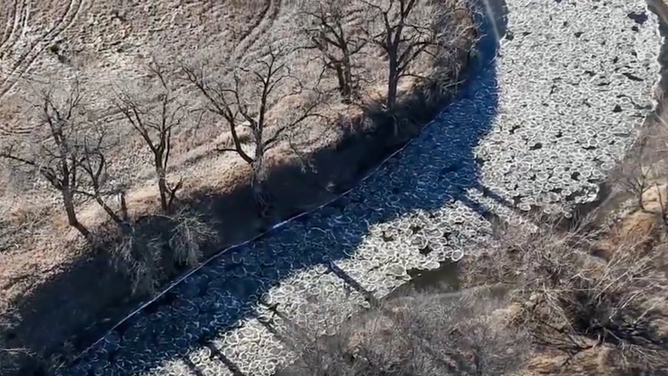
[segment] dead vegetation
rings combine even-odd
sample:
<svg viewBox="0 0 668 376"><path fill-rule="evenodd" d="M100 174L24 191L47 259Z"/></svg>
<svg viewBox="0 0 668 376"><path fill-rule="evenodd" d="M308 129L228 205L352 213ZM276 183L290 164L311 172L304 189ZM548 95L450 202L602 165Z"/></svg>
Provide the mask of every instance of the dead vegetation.
<svg viewBox="0 0 668 376"><path fill-rule="evenodd" d="M293 73L285 60L288 51L269 44L267 56L251 63L251 67L235 67L232 82L206 79L207 71L186 66L182 68L187 78L208 100L208 110L220 117L227 123L233 142L233 148L218 148L217 152L234 152L251 166L251 186L258 204L258 212L264 212L270 203L270 198L266 197L262 189L266 155L269 150L275 146L298 127L316 117L324 117L316 111L323 103L322 94L318 92L319 81L305 84ZM269 110L282 100L303 96L302 105L294 109L293 114L269 119ZM243 146L239 133L242 127L247 127L250 132L250 152ZM270 125L273 130L269 133Z"/></svg>
<svg viewBox="0 0 668 376"><path fill-rule="evenodd" d="M358 317L350 318L335 336L317 338L305 328L294 329L290 326L288 337L299 356L296 362L289 367L276 373L282 376L314 375L318 376L331 375L468 375L493 376L509 374L520 369L531 350L527 332L510 325L508 313L505 309L508 303L506 295L491 288L468 291L436 294L416 294L390 300Z"/></svg>
<svg viewBox="0 0 668 376"><path fill-rule="evenodd" d="M183 178L173 184L168 183L167 172L170 166L170 156L172 152L172 137L174 129L183 125L185 117L191 115L187 110L185 104L174 95L174 78L167 75L161 63L155 61L147 68L160 88L158 98L158 106L154 108L146 108L149 106L142 106L142 101L137 97L139 93L130 93L126 90L121 89L117 90L115 106L124 116L134 129L141 137L153 156L153 165L158 182L158 188L162 212L169 213L173 212L173 206L177 191L183 186Z"/></svg>
<svg viewBox="0 0 668 376"><path fill-rule="evenodd" d="M518 318L522 324L531 327L538 344L565 353L569 358L596 347L605 347L613 352L616 363L609 366L621 372L648 372L666 368L668 338L658 328L667 316L665 296L668 281L659 261L666 251L660 247L647 249L642 242L630 241L619 243L606 260L591 256L592 240L579 234L564 236L548 233L541 241L545 246L520 249L514 262L519 266L520 300L525 302Z"/></svg>
<svg viewBox="0 0 668 376"><path fill-rule="evenodd" d="M377 100L386 101L382 112L394 121L394 137L400 132L393 109L401 94L406 96L417 83L414 79L456 80L463 66L458 58L466 55L475 37L471 16L460 12L468 7L463 1L376 1L324 0L316 2L269 3L251 29L241 33L231 26L231 42L214 56L204 52L168 59L154 51L136 72L123 72L97 85L85 76L85 69L67 69L72 88L60 83L43 85L31 80L10 96L15 104L34 97L35 86L39 87L40 106L17 104L17 110L29 116L11 119L30 132L17 134L0 142L8 170L5 195L17 194L19 203L23 197L42 195L52 203L35 201L35 209L58 224L59 205L64 206L68 225L78 231L89 245L99 243L94 233L108 221L115 223L126 238L134 220L156 213L155 200L164 215L177 211L178 192L186 201L211 185L226 190L247 182L238 178L238 161L248 165L249 181L258 204L252 210L263 220L274 220L281 215L262 180L271 166L296 160L309 167L308 155L349 135L336 124L361 122L367 108L376 108ZM2 241L26 252L46 248L72 248L72 235L68 235L68 246L54 238L36 244L24 236L24 215L14 216ZM114 8L112 22L123 24L130 22L126 12ZM238 4L240 12L259 10L258 4ZM155 195L145 192L152 179L157 180ZM203 165L216 165L216 172L202 172ZM40 121L29 121L37 109L42 112ZM7 202L6 211L25 211ZM243 53L234 49L242 45L253 49ZM42 180L49 181L52 189L43 189ZM456 65L437 65L444 61L456 61ZM225 52L236 57L226 62ZM447 73L434 78L435 70ZM42 230L63 231L62 227ZM275 27L275 36L267 32Z"/></svg>
<svg viewBox="0 0 668 376"><path fill-rule="evenodd" d="M10 215L2 224L0 236L4 268L2 275L3 303L38 288L48 273L64 272L57 267L92 250L66 232L70 226L91 244L113 244L110 261L129 276L132 292L150 292L172 274L174 267L191 266L200 261L209 243L219 243L221 235L208 212L196 211L203 205L179 206L204 186L227 192L232 181L217 177L246 164L260 214L264 215L272 200L261 185L269 157L290 150L302 157L328 143L312 137L295 138L295 134L339 135L330 129L341 112L354 124L367 108L381 107L396 137L402 123L393 118L405 95L426 80L458 80L465 54L476 36L464 1L431 2L415 0L358 1L327 0L292 3L289 11L276 9L276 3L236 2L237 8L200 10L195 19L214 19L208 26L235 15L229 31L213 27L223 40L205 40L199 54L179 41L167 47L180 66L139 64L150 72L149 77L127 71L127 80L150 81L149 89L116 85L111 99L100 94L104 89L90 90L91 81L74 82L73 88L47 87L30 106L19 100L25 88L2 98L22 103L2 129L13 137L2 140L2 156L11 168L9 179L22 204L31 198L34 210L1 209ZM512 284L512 292L502 297L473 293L409 297L391 301L344 325L340 335L324 340L301 328L291 328L294 348L301 356L286 375L488 375L579 374L627 375L668 370L668 316L665 238L667 196L661 159L639 159L621 167L622 185L633 194L636 205L609 227L594 232L562 233L546 222L530 233L522 229L502 228L495 244L483 247L491 252L464 261L463 285L471 287L482 282ZM1 337L0 356L3 373L19 372L19 365L34 362L53 351L53 344L36 345L13 330L22 317L4 303ZM131 34L134 13L150 21L147 11L121 9L99 22ZM75 71L99 51L77 54L64 43L54 50L59 61ZM109 50L132 51L134 47L111 34L100 38ZM11 289L29 271L37 270L38 278L27 286ZM205 27L184 15L185 23L172 27L179 37L188 21L193 29ZM159 49L163 42L151 36L135 44ZM102 80L117 83L118 74L104 73ZM73 254L56 259L43 249ZM86 323L80 322L63 331L71 335ZM67 226L58 226L62 208L67 218ZM302 43L285 50L285 39ZM103 63L115 62L115 57L101 54ZM238 158L219 159L220 151L233 155ZM56 197L43 192L57 193L57 205L45 203ZM299 14L303 23L285 22ZM231 146L214 141L231 137ZM362 22L355 18L358 14L372 15ZM26 123L28 111L38 120ZM235 57L233 67L224 63L231 56ZM158 190L140 192L149 184ZM169 180L171 174L190 178ZM64 233L63 239L54 239L53 233ZM666 145L650 147L655 153Z"/></svg>
<svg viewBox="0 0 668 376"><path fill-rule="evenodd" d="M152 293L165 278L171 267L191 267L198 264L202 260L204 253L204 248L216 243L218 236L211 223L207 222L203 216L186 209L182 208L175 213L151 216L136 223L128 225L127 229L114 229L117 233L114 238L120 237L120 241L115 244L111 254L111 259L117 269L129 275L131 280L133 293Z"/></svg>
<svg viewBox="0 0 668 376"><path fill-rule="evenodd" d="M487 245L490 252L465 260L464 285L471 285L483 280L509 283L515 286L513 293L516 325L529 329L533 340L540 352L530 367L534 372L542 366L544 374L601 374L612 375L649 374L668 369L668 333L665 328L668 317L666 258L668 251L665 246L666 233L661 225L649 230L640 226L631 231L628 222L637 220L630 216L609 227L597 227L592 231L591 223L586 220L576 229L565 233L556 229L553 221L536 221L541 224L532 231L504 227L499 232L498 243ZM545 359L561 359L551 366L547 368Z"/></svg>
<svg viewBox="0 0 668 376"><path fill-rule="evenodd" d="M318 49L325 70L333 70L336 74L339 92L344 103L351 103L355 100L360 98L360 82L362 78L358 71L361 65L355 62L356 57L369 42L360 35L359 30L350 30L346 25L351 6L355 2L349 1L316 2L315 9L303 11L303 25L300 25L300 31L307 35L308 42L302 49ZM354 12L359 13L363 12L363 8L358 7Z"/></svg>
<svg viewBox="0 0 668 376"><path fill-rule="evenodd" d="M69 225L78 230L84 238L91 239L91 231L78 220L75 209L75 195L80 186L84 184L79 173L83 168L87 157L86 152L93 151L89 145L93 141L88 137L92 132L92 125L85 119L79 116L83 99L78 82L74 82L72 87L68 92L56 94L49 88L40 93L40 101L32 106L39 114L39 120L30 139L17 139L7 144L0 153L0 157L11 163L10 168L19 169L27 169L26 173L32 175L39 175L50 184L52 188L60 193L67 217Z"/></svg>
<svg viewBox="0 0 668 376"><path fill-rule="evenodd" d="M387 60L387 93L385 104L387 111L391 113L396 105L399 84L402 78L409 76L415 76L422 78L413 68L416 62L426 55L435 57L439 55L439 49L446 48L447 41L440 39L441 31L437 26L440 20L439 14L433 14L441 10L434 7L421 7L417 0L390 0L389 3L380 1L364 1L370 16L362 31L368 41L382 50Z"/></svg>
<svg viewBox="0 0 668 376"><path fill-rule="evenodd" d="M338 0L325 0L306 4L290 4L301 18L287 29L281 29L281 34L309 37L289 45L262 36L264 45L256 49L260 57L248 57L226 66L223 62L198 57L177 65L160 63L155 57L145 67L141 86L123 85L123 78L111 87L111 96L105 96L87 79L74 79L71 89L48 84L39 94L43 102L32 109L41 109L41 121L23 127L32 131L30 143L22 133L9 142L3 141L3 159L11 161L13 189L22 189L39 182L35 175L41 175L61 197L68 223L92 244L94 228L109 219L122 228L148 213L130 206L134 192L144 181L126 173L128 156L136 153L147 158L140 165L152 165L157 183L157 196L162 213L173 213L178 190L187 196L199 187L192 182L168 180L168 171L183 171L178 165L183 159L181 142L204 124L222 121L228 125L218 131L232 136L232 147L222 146L212 150L214 154L231 151L250 166L250 181L259 204L258 212L262 214L271 203L262 188L268 154L275 147L285 153L285 144L303 159L304 153L320 140L295 140L314 126L323 126L341 119L329 117L333 98L327 93L334 74L341 99L353 117L365 106L369 91L382 82L382 77L366 76L379 53L387 55L392 82L387 91L395 104L399 81L404 75L417 74L431 65L439 53L431 50L440 44L434 38L438 32L443 38L441 48L454 33L465 34L471 30L455 24L458 19L451 18L452 26L439 24L425 15L452 12L462 5L446 2L439 4L423 1L373 3ZM95 203L106 218L82 221L80 212L97 212L88 203ZM355 15L378 11L385 23L377 25L381 18L360 24ZM183 97L189 87L200 93L203 102L185 101ZM392 46L381 46L382 35L375 31L394 32ZM450 51L442 50L440 54L459 53L471 46L470 39ZM232 33L241 45L255 30L246 34ZM36 246L14 239L21 248ZM141 148L136 151L128 147L131 140ZM294 61L296 53L307 55L305 59ZM116 132L124 123L130 132ZM364 80L371 88L359 87L360 80ZM303 54L302 50L318 50L315 54ZM109 117L107 108L116 113L117 117ZM205 110L215 117L202 117Z"/></svg>

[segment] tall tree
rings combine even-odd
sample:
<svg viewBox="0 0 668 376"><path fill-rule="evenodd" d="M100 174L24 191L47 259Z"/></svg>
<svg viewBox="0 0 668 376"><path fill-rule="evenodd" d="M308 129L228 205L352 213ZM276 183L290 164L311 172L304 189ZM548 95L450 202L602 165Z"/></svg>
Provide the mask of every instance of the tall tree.
<svg viewBox="0 0 668 376"><path fill-rule="evenodd" d="M188 80L203 94L208 103L208 109L225 120L233 140L233 148L220 148L218 152L234 152L251 166L251 184L259 207L263 213L268 204L262 185L266 152L283 139L288 131L308 119L317 116L316 109L320 102L318 95L292 111L292 115L279 119L269 119L268 114L271 108L284 98L305 94L306 89L298 78L293 75L288 64L287 51L270 46L265 56L255 61L247 67L237 67L230 80L207 78L202 70L184 66L184 71ZM245 149L239 134L240 128L249 128L250 134L251 150Z"/></svg>
<svg viewBox="0 0 668 376"><path fill-rule="evenodd" d="M80 145L81 153L83 155L82 162L79 167L80 169L81 181L75 193L81 196L94 201L103 209L108 216L119 228L122 232L127 233L131 230L125 205L125 187L113 187L107 173L108 163L107 152L111 149L106 124L95 121L91 123L90 129L82 138ZM116 210L109 204L110 198L119 194L121 198L121 206L120 210Z"/></svg>
<svg viewBox="0 0 668 376"><path fill-rule="evenodd" d="M347 24L347 16L351 4L351 0L320 0L312 9L302 12L306 20L303 31L309 39L310 44L306 48L319 50L325 68L333 70L336 74L340 94L344 103L349 103L358 96L357 78L354 72L354 56L360 52L366 44L365 39Z"/></svg>
<svg viewBox="0 0 668 376"><path fill-rule="evenodd" d="M88 125L82 114L84 110L82 101L84 97L76 80L67 91L57 90L51 87L38 93L38 100L32 105L38 116L30 140L15 140L0 152L0 158L10 162L12 167L18 169L25 169L29 172L40 176L54 189L59 192L67 217L69 224L88 240L92 239L90 230L78 220L75 208L75 196L81 182L80 172L82 167L86 162L86 154L82 146L82 142Z"/></svg>
<svg viewBox="0 0 668 376"><path fill-rule="evenodd" d="M115 104L135 131L140 135L146 146L152 153L152 162L158 181L158 185L161 207L164 213L173 213L173 203L177 192L183 185L183 179L174 184L168 183L167 175L172 147L172 140L173 130L181 125L188 113L184 103L179 101L174 92L171 82L171 78L167 73L162 65L155 61L148 66L149 74L158 82L158 105L142 105L141 100L126 90L117 90Z"/></svg>
<svg viewBox="0 0 668 376"><path fill-rule="evenodd" d="M427 0L364 0L364 4L368 7L369 21L363 29L368 41L382 50L387 59L388 74L386 108L390 113L395 109L399 84L402 78L415 75L411 70L417 61L425 55L435 56L442 45L439 41L439 33L434 21L436 17L433 13L437 8L430 5ZM395 122L395 134L398 126Z"/></svg>

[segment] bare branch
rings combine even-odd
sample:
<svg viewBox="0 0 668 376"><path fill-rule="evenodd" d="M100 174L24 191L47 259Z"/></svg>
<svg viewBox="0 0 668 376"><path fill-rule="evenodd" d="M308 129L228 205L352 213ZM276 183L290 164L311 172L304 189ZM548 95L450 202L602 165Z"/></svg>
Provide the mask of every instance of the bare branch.
<svg viewBox="0 0 668 376"><path fill-rule="evenodd" d="M340 93L343 101L347 104L359 96L359 88L357 84L357 76L354 72L355 65L353 61L355 56L365 47L367 41L359 37L357 32L347 25L347 11L351 1L345 0L320 0L315 9L302 12L308 22L302 28L302 32L310 39L310 44L302 47L306 49L315 49L319 50L325 69L333 70L336 74Z"/></svg>
<svg viewBox="0 0 668 376"><path fill-rule="evenodd" d="M142 138L145 144L153 155L152 161L158 182L161 207L164 212L171 212L176 191L170 188L167 183L167 171L169 167L169 161L172 149L172 140L173 130L182 125L186 118L188 111L185 104L179 101L170 86L170 78L165 71L162 65L154 59L147 69L157 79L158 87L158 105L152 108L150 104L142 105L140 100L130 94L126 90L116 89L114 104L125 117L132 127Z"/></svg>
<svg viewBox="0 0 668 376"><path fill-rule="evenodd" d="M220 147L217 152L235 152L252 168L251 183L262 212L267 201L261 188L264 170L264 161L267 152L283 138L287 131L309 118L316 116L315 111L319 103L310 103L303 108L295 108L296 116L289 116L285 119L269 119L268 115L277 103L288 97L302 95L306 89L301 81L293 74L286 62L288 58L288 50L269 45L264 57L242 67L236 67L229 79L204 79L203 71L190 67L183 67L186 77L203 95L207 100L209 110L223 119L227 124L232 137L234 147ZM240 127L249 127L253 152L248 152L243 148L239 133Z"/></svg>
<svg viewBox="0 0 668 376"><path fill-rule="evenodd" d="M412 69L416 62L424 55L435 57L444 47L439 35L437 28L433 26L433 15L426 16L426 12L437 11L424 1L414 0L392 0L384 7L376 0L364 0L370 15L370 19L366 27L362 31L370 43L378 47L386 54L388 61L388 80L386 106L388 111L392 111L396 105L398 87L401 79L409 75L415 76ZM395 124L395 134L397 131L397 124Z"/></svg>
<svg viewBox="0 0 668 376"><path fill-rule="evenodd" d="M68 90L48 86L37 93L38 101L31 105L38 115L39 120L33 131L33 141L28 145L11 144L8 148L0 152L0 158L17 163L14 168L24 167L45 179L51 187L59 192L68 218L68 223L83 235L86 239L91 240L91 232L79 222L75 209L75 194L80 182L78 172L84 165L86 159L83 153L82 145L88 127L83 100L84 96L79 87L77 80L71 82Z"/></svg>

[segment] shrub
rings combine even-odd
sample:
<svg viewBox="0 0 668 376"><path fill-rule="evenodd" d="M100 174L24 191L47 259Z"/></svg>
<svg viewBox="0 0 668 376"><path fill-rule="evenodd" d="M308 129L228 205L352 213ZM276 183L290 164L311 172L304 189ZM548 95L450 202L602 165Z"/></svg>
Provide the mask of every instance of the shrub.
<svg viewBox="0 0 668 376"><path fill-rule="evenodd" d="M489 289L473 291L431 295L419 294L391 300L345 323L335 337L312 339L302 330L293 330L291 337L299 359L291 366L278 372L282 376L369 375L483 375L495 376L514 371L521 367L530 351L527 333L509 325L506 308L509 301L501 294L496 294Z"/></svg>
<svg viewBox="0 0 668 376"><path fill-rule="evenodd" d="M608 252L605 259L595 256L598 240L606 235L604 231L593 233L580 230L564 233L557 231L549 224L536 228L532 232L510 227L501 232L495 251L481 258L467 260L466 273L472 281L482 275L495 275L500 281L513 282L517 287L513 294L520 308L516 317L517 323L529 330L535 343L547 349L557 350L567 355L566 363L582 352L600 347L610 349L611 369L622 372L647 372L668 368L668 332L665 328L668 306L665 296L668 291L668 279L660 267L663 251L659 248L648 247L644 239L618 239L616 247Z"/></svg>

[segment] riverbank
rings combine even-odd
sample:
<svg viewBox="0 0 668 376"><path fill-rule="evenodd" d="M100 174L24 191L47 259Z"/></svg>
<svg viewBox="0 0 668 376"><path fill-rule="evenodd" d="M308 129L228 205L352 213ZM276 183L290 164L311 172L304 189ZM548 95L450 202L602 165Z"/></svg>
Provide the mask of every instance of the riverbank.
<svg viewBox="0 0 668 376"><path fill-rule="evenodd" d="M653 16L637 24L635 14L646 12L643 3L611 3L606 6L626 12L608 12L595 2L546 2L525 7L524 2L508 1L508 26L499 56L477 74L469 91L445 109L434 124L347 195L316 212L285 225L273 233L213 261L111 333L76 364L60 371L63 376L91 371L110 375L134 373L161 374L271 374L278 365L291 358L291 352L274 326L315 323L326 333L346 318L410 280L409 270L436 270L443 261L477 253L481 241L492 240L495 224L527 221L523 214L536 205L550 212L568 212L575 205L590 199L606 169L634 140L632 132L651 110L651 93L659 68L655 61L660 43ZM632 99L616 98L622 111L612 111L606 97L610 86L627 94ZM614 44L615 60L596 54L603 44ZM585 69L595 59L600 65L595 81ZM635 80L614 72L630 73ZM566 51L564 44L578 47Z"/></svg>

